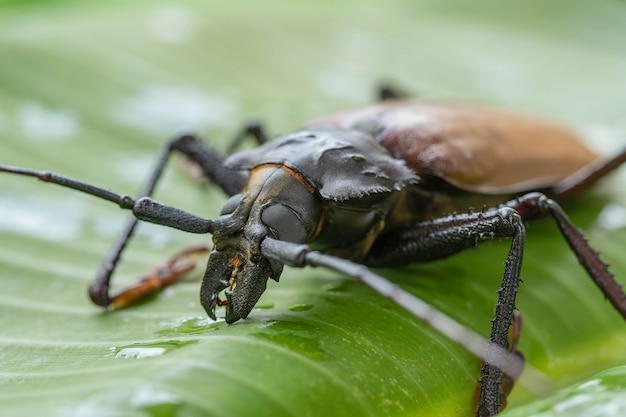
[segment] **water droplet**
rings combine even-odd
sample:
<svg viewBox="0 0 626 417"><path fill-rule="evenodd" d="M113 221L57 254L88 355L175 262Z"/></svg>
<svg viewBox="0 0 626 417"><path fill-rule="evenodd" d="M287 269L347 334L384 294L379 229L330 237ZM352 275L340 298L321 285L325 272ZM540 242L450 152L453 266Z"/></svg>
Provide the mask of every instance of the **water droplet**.
<svg viewBox="0 0 626 417"><path fill-rule="evenodd" d="M116 353L115 358L118 359L120 358L125 359L133 358L140 359L151 357L159 356L166 352L166 349L163 347L126 347L121 349Z"/></svg>
<svg viewBox="0 0 626 417"><path fill-rule="evenodd" d="M120 347L112 347L110 349L116 359L142 359L160 356L166 353L188 345L197 343L197 340L189 340L185 341L175 340L171 340L167 341L143 344L139 343Z"/></svg>
<svg viewBox="0 0 626 417"><path fill-rule="evenodd" d="M313 305L309 304L295 304L287 308L291 311L299 312L304 311L311 310L309 309L313 308Z"/></svg>
<svg viewBox="0 0 626 417"><path fill-rule="evenodd" d="M205 316L197 316L195 317L185 317L175 320L165 321L161 323L162 329L156 332L156 334L161 335L193 334L204 333L208 331L214 330L226 324L224 321L218 321L216 322Z"/></svg>

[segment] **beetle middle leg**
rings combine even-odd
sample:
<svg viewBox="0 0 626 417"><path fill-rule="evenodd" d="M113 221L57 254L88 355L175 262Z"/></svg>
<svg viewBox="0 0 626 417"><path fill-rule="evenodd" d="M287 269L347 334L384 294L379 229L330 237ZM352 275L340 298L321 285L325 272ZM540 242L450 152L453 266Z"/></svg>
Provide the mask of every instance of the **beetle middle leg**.
<svg viewBox="0 0 626 417"><path fill-rule="evenodd" d="M128 242L132 236L138 223L137 219L134 215L129 217L124 227L104 261L89 288L90 299L96 304L105 307L121 308L142 299L160 289L177 281L184 275L175 269L170 269L170 273L166 273L167 262L161 274L152 275L149 279L144 279L114 295L110 295L109 288L112 275ZM223 167L223 157L214 150L192 135L181 135L168 143L163 147L149 176L139 193L139 197L148 197L152 195L170 156L175 152L180 152L198 165L204 174L224 190L226 194L232 195L240 191L245 182L245 178L242 174Z"/></svg>
<svg viewBox="0 0 626 417"><path fill-rule="evenodd" d="M364 262L371 266L385 266L440 259L474 246L484 241L506 237L512 238L501 286L499 290L490 339L495 344L506 349L509 344L508 337L515 306L515 301L520 281L520 274L524 248L525 228L521 216L511 207L502 206L482 212L457 214L419 223L412 227L383 235L374 244ZM478 415L496 415L501 408L505 394L502 383L505 378L500 368L487 363L481 369L479 408Z"/></svg>
<svg viewBox="0 0 626 417"><path fill-rule="evenodd" d="M443 258L495 238L508 237L512 239L495 313L490 340L504 348L508 345L508 333L515 308L515 299L520 280L520 274L524 245L525 229L523 221L550 216L554 218L564 237L590 276L619 312L626 318L626 297L605 264L588 244L582 235L555 201L539 193L529 193L497 207L474 213L457 214L415 224L411 227L385 234L376 241L364 262L371 266L391 266ZM507 379L497 367L487 364L483 367L480 388L479 415L496 415L502 406L505 393L501 383ZM507 376L515 379L515 374Z"/></svg>
<svg viewBox="0 0 626 417"><path fill-rule="evenodd" d="M499 412L506 408L508 396L512 390L516 381L521 375L523 369L522 367L512 368L513 372L503 372L500 383L500 390L501 396L499 399ZM521 334L522 324L522 317L520 313L516 311L513 316L512 322L509 333L509 343L508 352L516 357L521 364L524 364L524 359L523 355L517 348ZM479 402L481 393L482 384L478 383L476 387L475 398L474 397L476 409L473 411L479 415L481 411ZM484 366L485 362L483 359L482 366Z"/></svg>
<svg viewBox="0 0 626 417"><path fill-rule="evenodd" d="M260 121L256 120L252 120L247 122L237 135L233 139L228 146L227 151L228 154L232 153L247 137L253 137L256 141L259 146L267 142L268 142L269 138L263 125Z"/></svg>

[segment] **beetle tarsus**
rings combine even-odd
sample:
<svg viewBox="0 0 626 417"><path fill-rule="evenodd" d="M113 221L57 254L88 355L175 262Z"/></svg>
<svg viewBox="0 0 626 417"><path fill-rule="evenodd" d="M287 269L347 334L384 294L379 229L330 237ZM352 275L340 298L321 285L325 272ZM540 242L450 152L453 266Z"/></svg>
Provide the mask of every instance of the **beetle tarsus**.
<svg viewBox="0 0 626 417"><path fill-rule="evenodd" d="M140 277L138 281L123 289L109 298L106 306L108 310L118 310L142 301L149 297L178 282L192 270L195 268L195 261L191 258L209 252L208 248L204 246L193 246L179 252L172 257L165 263ZM104 293L104 290L100 290L100 294Z"/></svg>

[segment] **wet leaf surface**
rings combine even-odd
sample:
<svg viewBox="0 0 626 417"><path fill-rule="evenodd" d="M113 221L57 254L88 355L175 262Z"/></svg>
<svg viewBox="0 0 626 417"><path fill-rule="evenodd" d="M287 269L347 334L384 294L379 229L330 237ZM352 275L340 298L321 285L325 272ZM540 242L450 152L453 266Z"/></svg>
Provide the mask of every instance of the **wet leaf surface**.
<svg viewBox="0 0 626 417"><path fill-rule="evenodd" d="M0 162L56 171L130 194L137 192L159 147L179 129L194 129L222 150L243 122L254 116L266 122L271 132L285 132L314 117L372 101L375 84L386 79L425 98L495 104L561 122L584 134L590 144L605 154L624 144L626 6L623 2L519 1L504 6L494 1L426 1L289 3L280 1L188 2L5 2L0 7ZM360 284L323 269L286 270L279 284L272 283L249 319L230 326L206 318L198 299L200 271L147 304L114 313L103 313L88 303L85 290L126 216L110 204L29 179L1 175L0 182L0 410L7 415L75 416L316 415L469 415L479 363L471 355ZM546 373L560 391L541 392L549 397L535 401L531 383L522 379L511 396L509 415L609 415L624 394L625 325L585 275L550 222L531 224L518 306L526 322L520 346L530 364ZM379 272L481 334L487 335L508 242L495 242L441 262ZM626 176L623 170L592 193L565 207L623 283L626 276L624 212L623 186ZM184 247L207 239L144 224L126 256L115 283L119 286ZM196 183L181 160L174 160L157 192L158 199L204 216L215 216L226 197L210 185Z"/></svg>

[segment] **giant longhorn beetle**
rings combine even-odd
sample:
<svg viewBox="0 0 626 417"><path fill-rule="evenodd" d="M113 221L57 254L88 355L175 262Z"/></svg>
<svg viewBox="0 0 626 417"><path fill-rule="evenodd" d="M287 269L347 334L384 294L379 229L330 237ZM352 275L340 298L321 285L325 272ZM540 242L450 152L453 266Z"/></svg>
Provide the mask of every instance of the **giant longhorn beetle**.
<svg viewBox="0 0 626 417"><path fill-rule="evenodd" d="M93 303L110 309L123 307L175 282L191 268L185 256L207 249L194 247L177 255L155 274L112 296L108 290L112 273L139 219L194 233L212 233L213 243L200 291L201 302L209 316L216 319L216 306L226 306L225 320L230 323L247 317L265 290L268 278L278 281L284 266L325 266L362 280L484 359L480 382L477 415L495 415L502 409L510 383L521 370L523 361L514 353L516 340L509 341L509 329L514 323L515 298L519 286L525 235L525 221L552 216L575 255L607 299L626 319L626 296L596 252L590 247L556 201L582 191L626 161L626 148L611 159L602 159L582 145L572 132L539 120L491 108L400 99L392 97L381 103L332 115L306 124L302 130L267 141L261 126L252 124L245 130L257 138L261 146L224 157L191 134L179 136L165 145L150 176L136 199L54 173L0 165L1 172L31 176L112 201L133 214L88 291ZM365 267L384 267L441 259L488 240L512 238L488 345L482 339ZM163 204L150 198L171 153L181 152L198 165L202 172L230 196L217 218L209 220ZM469 207L486 205L485 210L473 212Z"/></svg>

